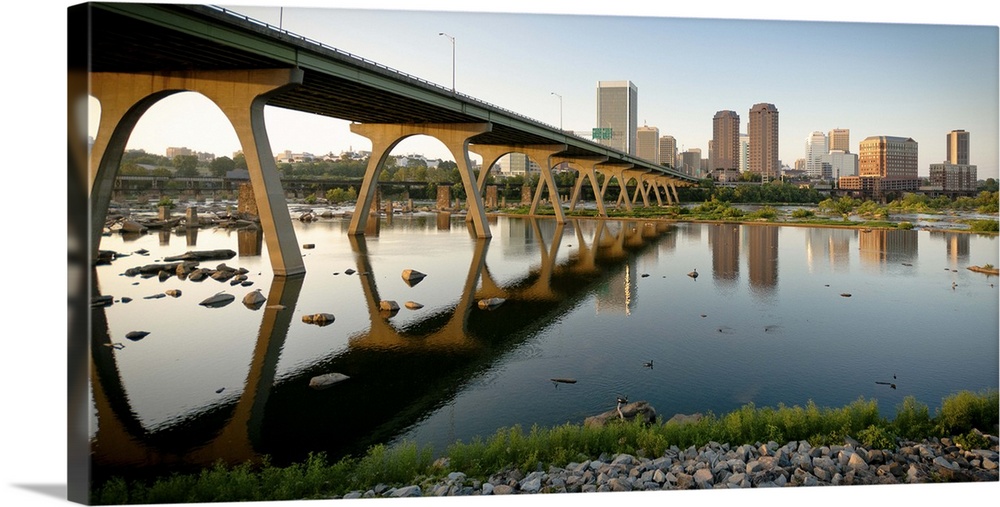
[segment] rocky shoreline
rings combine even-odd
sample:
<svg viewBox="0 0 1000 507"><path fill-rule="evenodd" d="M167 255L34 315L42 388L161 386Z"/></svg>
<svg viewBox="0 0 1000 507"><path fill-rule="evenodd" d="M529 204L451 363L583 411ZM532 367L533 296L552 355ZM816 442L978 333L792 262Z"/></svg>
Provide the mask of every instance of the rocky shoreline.
<svg viewBox="0 0 1000 507"><path fill-rule="evenodd" d="M838 485L908 484L954 482L998 482L998 436L983 435L989 443L989 449L963 449L947 438L930 438L920 442L902 441L896 450L870 449L847 437L843 445L813 447L806 441L795 441L782 445L772 442L734 446L712 442L699 448L678 449L675 445L658 457L650 458L625 454L605 454L596 459L526 473L512 469L498 472L484 481L468 478L463 472L452 472L442 479L429 480L403 487L392 487L381 484L368 491L355 491L334 498L381 498L504 495L515 494L753 488Z"/></svg>

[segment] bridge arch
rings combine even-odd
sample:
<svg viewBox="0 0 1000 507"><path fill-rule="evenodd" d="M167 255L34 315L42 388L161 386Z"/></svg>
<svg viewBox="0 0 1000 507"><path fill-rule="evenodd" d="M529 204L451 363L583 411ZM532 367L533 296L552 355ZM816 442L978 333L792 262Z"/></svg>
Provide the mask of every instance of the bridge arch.
<svg viewBox="0 0 1000 507"><path fill-rule="evenodd" d="M216 104L234 128L246 158L260 218L274 273L282 276L303 273L305 269L295 237L276 166L267 137L264 118L264 107L270 97L301 84L304 73L299 69L263 69L257 70L160 72L138 73L91 72L89 93L101 103L100 120L90 156L89 188L91 203L91 256L96 256L116 174L128 140L140 118L156 103L166 97L184 91L197 91Z"/></svg>

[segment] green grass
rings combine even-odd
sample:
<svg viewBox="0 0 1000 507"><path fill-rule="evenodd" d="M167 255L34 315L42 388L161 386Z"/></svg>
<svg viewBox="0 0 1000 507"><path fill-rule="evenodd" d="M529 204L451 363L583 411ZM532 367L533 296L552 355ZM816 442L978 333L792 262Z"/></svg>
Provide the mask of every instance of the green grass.
<svg viewBox="0 0 1000 507"><path fill-rule="evenodd" d="M983 446L983 440L973 429L996 433L998 420L998 391L994 389L974 393L966 390L944 398L933 418L928 407L911 396L904 399L891 420L880 415L877 401L861 398L842 408L821 408L810 401L804 406L757 407L752 403L719 417L709 413L695 423L658 422L648 425L638 422L623 422L595 428L572 423L551 428L533 427L527 431L520 427L502 428L487 438L477 438L467 443L457 442L446 448L447 466L435 461L432 449L409 441L393 446L376 445L360 458L347 457L330 464L322 454L311 455L304 463L283 467L273 466L265 459L263 464L228 467L220 464L193 475L176 474L150 482L127 482L117 477L95 488L91 499L93 504L122 504L281 500L327 498L352 491L372 489L377 484L396 486L431 483L453 471L463 471L468 477L483 480L502 469L517 468L525 472L596 458L603 453L624 453L655 458L671 448L699 447L713 441L735 445L807 440L813 446L841 444L847 435L872 448L893 449L900 438L914 440L937 436L952 436L965 448Z"/></svg>

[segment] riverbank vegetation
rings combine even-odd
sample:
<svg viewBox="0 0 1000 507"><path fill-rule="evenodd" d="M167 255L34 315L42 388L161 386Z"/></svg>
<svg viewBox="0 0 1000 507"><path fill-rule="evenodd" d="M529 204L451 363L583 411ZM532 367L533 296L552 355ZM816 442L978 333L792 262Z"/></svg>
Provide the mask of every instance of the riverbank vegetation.
<svg viewBox="0 0 1000 507"><path fill-rule="evenodd" d="M410 485L439 479L456 470L472 478L484 479L504 469L518 468L525 472L596 458L602 454L624 453L649 457L661 455L672 445L682 449L714 441L732 444L799 441L805 440L814 446L842 444L849 436L868 448L895 449L901 441L935 437L950 437L964 448L984 448L990 444L980 432L998 433L998 390L992 389L979 392L963 391L944 398L932 417L928 406L909 396L900 403L892 420L880 414L877 401L861 398L842 408L822 408L810 402L803 406L756 407L753 403L719 417L710 412L694 422L658 422L648 425L635 420L596 428L573 423L551 428L532 427L528 432L518 426L498 430L493 436L452 444L437 460L432 448L412 442L373 446L363 457L347 457L331 462L322 454L311 454L305 462L286 466L276 466L265 459L262 464L230 466L218 464L197 474L176 474L149 482L115 478L95 487L91 499L94 504L129 504L232 501L258 501L327 498L358 490L372 489L378 485Z"/></svg>

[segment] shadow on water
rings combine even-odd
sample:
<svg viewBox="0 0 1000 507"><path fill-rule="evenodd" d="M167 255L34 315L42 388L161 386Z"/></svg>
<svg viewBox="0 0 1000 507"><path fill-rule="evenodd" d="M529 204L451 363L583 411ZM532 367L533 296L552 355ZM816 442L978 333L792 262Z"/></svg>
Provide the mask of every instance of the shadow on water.
<svg viewBox="0 0 1000 507"><path fill-rule="evenodd" d="M347 347L275 384L277 366L304 277L274 277L242 395L238 399L187 413L178 421L162 429L147 431L132 410L115 361L104 308L94 308L91 364L99 431L92 445L95 481L114 475L133 477L196 469L220 461L234 463L259 461L265 454L277 465L302 460L311 452L325 452L331 459L362 453L372 445L390 440L443 406L470 381L564 315L602 283L624 269L629 259L652 247L673 229L667 225L638 222L587 222L594 232L586 239L579 220L571 222L577 248L559 263L558 251L564 240L565 224L558 224L547 245L537 220L529 220L542 261L511 282L498 285L490 274L486 260L490 239L477 240L461 295L455 305L403 326L394 325L391 314L379 309L380 299L364 236L349 236L367 306L370 327L350 337ZM344 373L350 379L320 390L309 387L310 378L332 372ZM501 305L480 309L479 301L492 298ZM284 310L271 305L277 301Z"/></svg>

